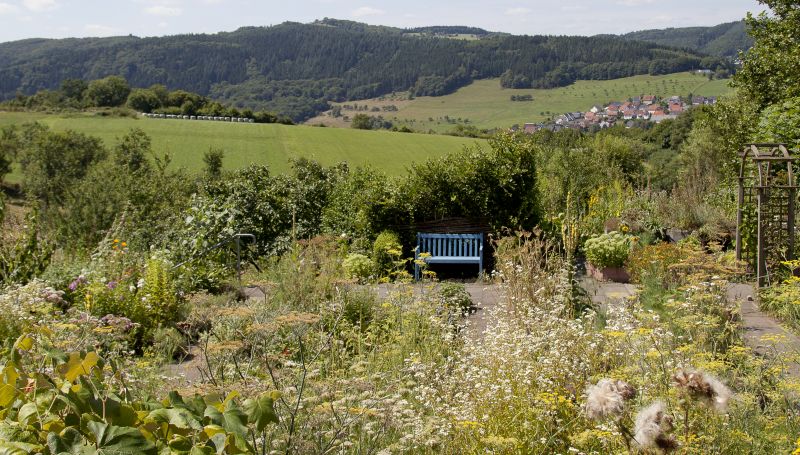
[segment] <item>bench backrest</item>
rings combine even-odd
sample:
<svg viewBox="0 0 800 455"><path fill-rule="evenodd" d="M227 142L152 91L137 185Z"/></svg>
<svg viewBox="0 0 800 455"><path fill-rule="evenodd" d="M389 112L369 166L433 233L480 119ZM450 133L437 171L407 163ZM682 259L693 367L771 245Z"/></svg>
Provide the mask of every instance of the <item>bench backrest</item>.
<svg viewBox="0 0 800 455"><path fill-rule="evenodd" d="M482 256L483 244L483 234L442 234L418 233L417 238L418 253L429 253L434 257L450 256L453 257L478 257Z"/></svg>

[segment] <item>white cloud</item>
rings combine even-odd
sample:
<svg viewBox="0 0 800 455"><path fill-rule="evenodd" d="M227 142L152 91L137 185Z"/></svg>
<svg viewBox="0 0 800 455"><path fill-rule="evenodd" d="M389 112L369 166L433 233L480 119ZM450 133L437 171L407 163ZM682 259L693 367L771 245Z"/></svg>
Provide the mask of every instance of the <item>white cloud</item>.
<svg viewBox="0 0 800 455"><path fill-rule="evenodd" d="M23 0L23 5L28 9L32 11L37 12L49 11L54 9L58 7L58 3L54 0Z"/></svg>
<svg viewBox="0 0 800 455"><path fill-rule="evenodd" d="M178 7L173 7L161 5L157 5L145 8L145 13L156 16L172 17L182 15L182 9Z"/></svg>
<svg viewBox="0 0 800 455"><path fill-rule="evenodd" d="M645 4L649 4L654 2L654 0L617 0L616 3L620 5L629 6L633 7L636 6L640 6Z"/></svg>
<svg viewBox="0 0 800 455"><path fill-rule="evenodd" d="M168 23L163 21L157 24L157 27L162 28L162 29L168 27Z"/></svg>
<svg viewBox="0 0 800 455"><path fill-rule="evenodd" d="M118 35L121 34L119 30L113 27L108 26L99 24L88 24L84 26L85 33L89 36L102 37Z"/></svg>
<svg viewBox="0 0 800 455"><path fill-rule="evenodd" d="M19 9L16 6L11 4L0 2L0 15L2 14L6 14L15 12Z"/></svg>
<svg viewBox="0 0 800 455"><path fill-rule="evenodd" d="M505 11L505 15L511 16L515 16L524 15L531 13L531 11L529 8L521 7L513 7L515 8L510 8Z"/></svg>
<svg viewBox="0 0 800 455"><path fill-rule="evenodd" d="M356 9L351 12L351 16L356 18L381 15L385 14L385 11L375 8L367 6L363 6Z"/></svg>

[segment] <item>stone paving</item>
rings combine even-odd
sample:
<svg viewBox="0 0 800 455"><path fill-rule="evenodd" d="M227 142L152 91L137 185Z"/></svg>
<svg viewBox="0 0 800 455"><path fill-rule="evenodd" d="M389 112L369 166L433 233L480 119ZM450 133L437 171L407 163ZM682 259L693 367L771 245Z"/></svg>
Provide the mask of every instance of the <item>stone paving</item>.
<svg viewBox="0 0 800 455"><path fill-rule="evenodd" d="M743 336L744 342L758 354L767 357L779 357L787 362L787 373L800 379L800 365L797 360L800 353L800 339L793 333L785 328L774 318L760 311L757 304L757 295L752 285L739 283L730 283L727 292L727 299L740 302L742 323L744 332Z"/></svg>

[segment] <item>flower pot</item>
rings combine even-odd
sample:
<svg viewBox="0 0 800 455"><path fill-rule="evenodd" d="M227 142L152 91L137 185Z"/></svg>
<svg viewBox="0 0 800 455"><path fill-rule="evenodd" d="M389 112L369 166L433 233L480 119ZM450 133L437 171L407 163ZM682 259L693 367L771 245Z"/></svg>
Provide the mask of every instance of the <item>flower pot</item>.
<svg viewBox="0 0 800 455"><path fill-rule="evenodd" d="M590 263L587 263L586 266L588 274L599 281L609 281L621 283L628 283L630 280L630 275L624 267L596 267Z"/></svg>

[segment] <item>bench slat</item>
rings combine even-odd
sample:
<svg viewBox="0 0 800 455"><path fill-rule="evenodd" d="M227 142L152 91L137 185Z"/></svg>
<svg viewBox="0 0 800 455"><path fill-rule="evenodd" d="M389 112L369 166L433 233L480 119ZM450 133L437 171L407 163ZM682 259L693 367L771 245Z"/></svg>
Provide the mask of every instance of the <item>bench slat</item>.
<svg viewBox="0 0 800 455"><path fill-rule="evenodd" d="M420 253L430 253L429 257L425 259L425 263L478 264L479 268L479 273L483 273L483 234L447 234L417 233L417 250L414 257L418 261ZM415 263L415 279L419 280L419 265Z"/></svg>

